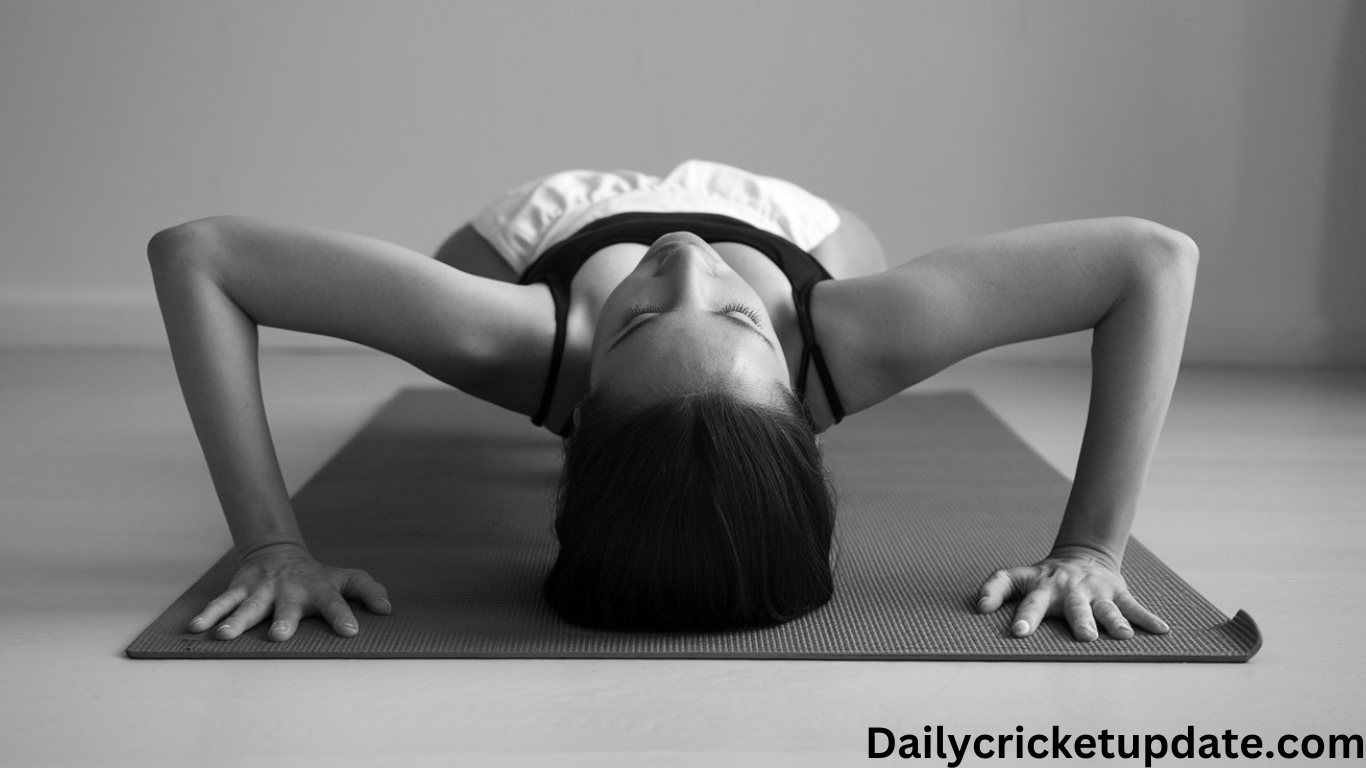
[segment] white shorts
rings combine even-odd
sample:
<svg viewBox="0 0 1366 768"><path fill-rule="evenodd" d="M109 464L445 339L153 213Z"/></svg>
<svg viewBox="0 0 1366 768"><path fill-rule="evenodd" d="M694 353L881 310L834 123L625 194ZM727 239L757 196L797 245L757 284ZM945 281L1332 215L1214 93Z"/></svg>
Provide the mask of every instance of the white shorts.
<svg viewBox="0 0 1366 768"><path fill-rule="evenodd" d="M519 275L545 251L595 220L626 212L676 212L722 214L784 237L808 252L838 228L840 220L836 211L824 200L785 180L758 175L719 163L689 159L662 178L631 171L572 170L544 177L509 190L470 221L473 228L491 244Z"/></svg>

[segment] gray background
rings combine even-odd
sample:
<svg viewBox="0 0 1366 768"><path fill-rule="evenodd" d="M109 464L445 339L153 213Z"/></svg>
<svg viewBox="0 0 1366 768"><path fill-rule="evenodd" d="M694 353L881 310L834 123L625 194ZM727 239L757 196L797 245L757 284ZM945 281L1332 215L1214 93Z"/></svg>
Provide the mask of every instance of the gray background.
<svg viewBox="0 0 1366 768"><path fill-rule="evenodd" d="M864 215L896 263L969 236L1043 221L1123 213L1153 218L1190 233L1202 246L1202 272L1186 355L1191 362L1334 364L1366 362L1366 223L1366 6L1345 2L790 2L166 2L3 2L0 13L0 345L165 345L142 248L154 230L183 220L218 213L258 214L362 232L428 251L505 187L561 168L628 168L660 173L689 156L712 159L791 179ZM998 357L1085 359L1085 337L1003 349ZM276 332L267 345L335 345Z"/></svg>

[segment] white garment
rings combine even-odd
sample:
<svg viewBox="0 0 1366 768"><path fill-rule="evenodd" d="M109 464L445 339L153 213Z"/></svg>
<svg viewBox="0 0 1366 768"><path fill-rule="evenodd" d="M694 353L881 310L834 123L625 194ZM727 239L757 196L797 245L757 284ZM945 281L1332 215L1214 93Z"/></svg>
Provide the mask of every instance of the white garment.
<svg viewBox="0 0 1366 768"><path fill-rule="evenodd" d="M624 212L705 213L730 216L790 240L804 250L811 250L840 226L837 212L824 200L785 180L758 175L719 163L689 159L662 178L631 171L570 170L544 177L511 189L470 221L475 231L487 239L519 275L542 253L593 221Z"/></svg>

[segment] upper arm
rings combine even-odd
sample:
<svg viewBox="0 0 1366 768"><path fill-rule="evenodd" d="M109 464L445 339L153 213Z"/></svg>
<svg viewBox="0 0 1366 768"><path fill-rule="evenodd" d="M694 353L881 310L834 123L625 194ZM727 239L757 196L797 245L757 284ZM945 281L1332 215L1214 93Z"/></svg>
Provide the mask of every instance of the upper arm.
<svg viewBox="0 0 1366 768"><path fill-rule="evenodd" d="M176 237L187 241L179 251L188 254L253 322L262 325L331 336L363 344L402 358L443 381L486 400L520 412L533 413L539 398L554 333L552 300L543 286L520 286L464 272L402 246L355 234L240 217L223 217L192 222L175 229Z"/></svg>
<svg viewBox="0 0 1366 768"><path fill-rule="evenodd" d="M1117 217L1040 225L977 238L927 254L883 274L822 284L813 296L813 312L820 320L819 334L847 412L862 410L966 357L997 346L1093 328L1133 283L1137 256L1152 251L1151 243L1173 233L1157 225L1137 219Z"/></svg>

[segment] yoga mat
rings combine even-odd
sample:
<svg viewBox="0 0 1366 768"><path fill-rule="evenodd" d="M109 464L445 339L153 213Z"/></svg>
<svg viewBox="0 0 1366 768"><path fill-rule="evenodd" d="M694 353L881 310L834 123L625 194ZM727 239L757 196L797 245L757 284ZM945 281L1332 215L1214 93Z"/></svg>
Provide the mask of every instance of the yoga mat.
<svg viewBox="0 0 1366 768"><path fill-rule="evenodd" d="M1029 639L1009 636L1010 608L983 617L972 608L981 580L995 568L1031 563L1048 551L1071 486L974 397L960 393L901 396L848 419L822 439L840 497L835 597L826 607L776 628L707 634L633 634L586 630L561 622L542 601L538 589L556 554L550 505L559 467L560 441L513 415L452 390L412 389L399 393L294 496L295 509L314 555L328 564L366 569L391 591L393 615L376 617L355 605L362 631L352 639L337 638L319 619L306 619L290 642L267 640L268 620L231 642L185 631L186 623L227 586L236 566L236 554L226 554L126 649L132 658L605 658L745 658L901 660L1246 661L1261 647L1260 632L1246 612L1229 619L1135 540L1128 547L1123 572L1136 595L1173 627L1167 636L1140 634L1128 641L1075 642L1062 622L1050 619Z"/></svg>

